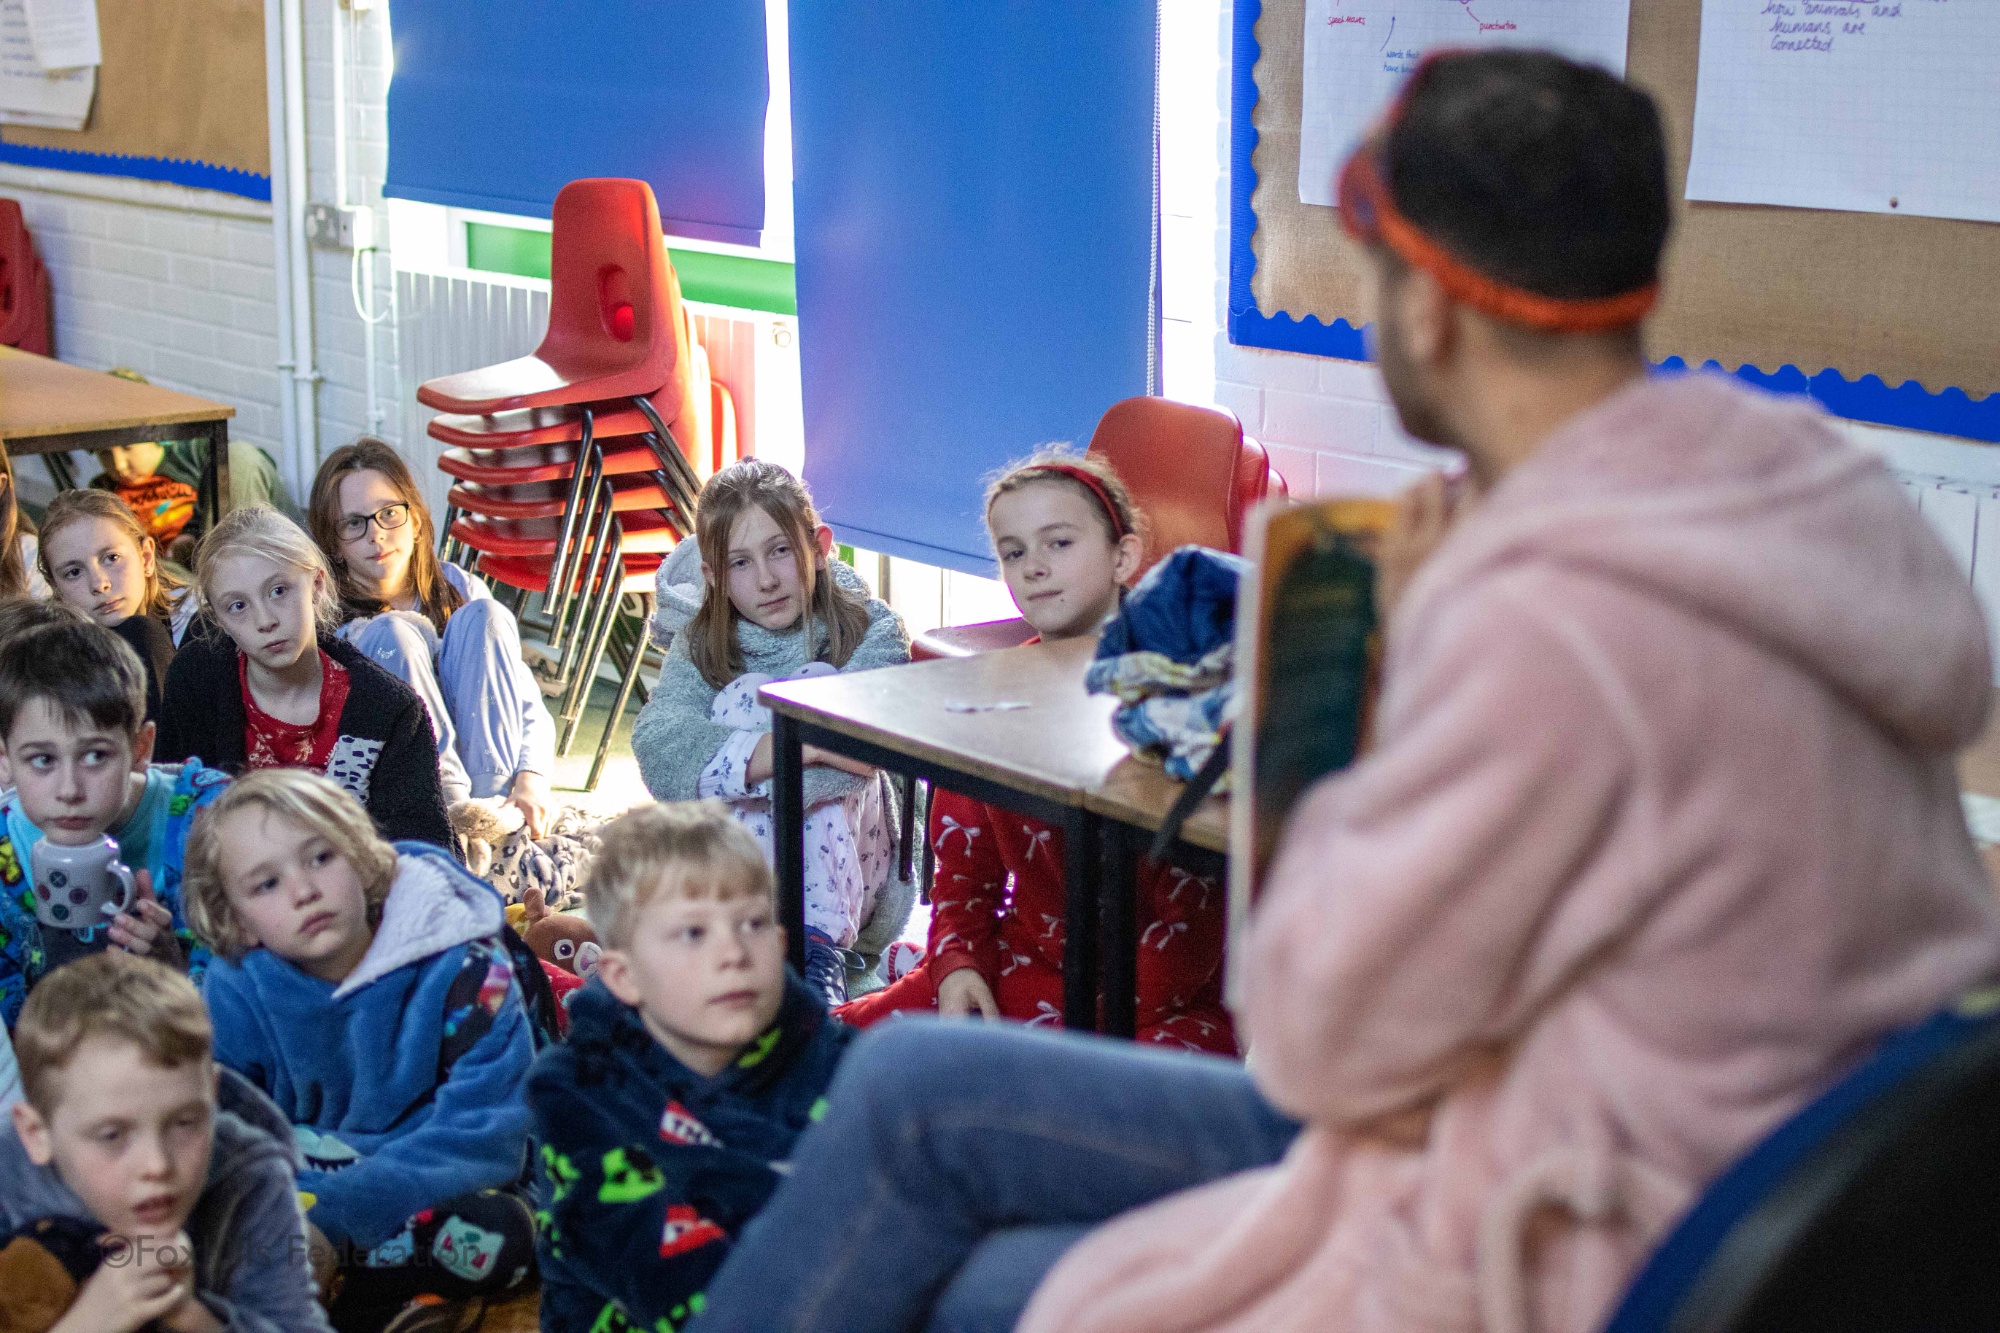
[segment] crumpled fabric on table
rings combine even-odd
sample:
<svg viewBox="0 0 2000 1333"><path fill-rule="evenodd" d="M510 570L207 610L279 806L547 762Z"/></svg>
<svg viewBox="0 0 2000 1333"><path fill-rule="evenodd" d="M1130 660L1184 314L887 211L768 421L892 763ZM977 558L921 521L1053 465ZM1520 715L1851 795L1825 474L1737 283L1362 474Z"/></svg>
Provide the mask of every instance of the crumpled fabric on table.
<svg viewBox="0 0 2000 1333"><path fill-rule="evenodd" d="M1240 557L1196 546L1185 546L1158 563L1125 598L1118 616L1106 625L1084 681L1089 692L1111 694L1121 702L1112 719L1114 731L1135 752L1157 760L1171 776L1187 782L1209 759L1231 714L1234 701L1233 668L1235 615L1238 584L1249 567Z"/></svg>

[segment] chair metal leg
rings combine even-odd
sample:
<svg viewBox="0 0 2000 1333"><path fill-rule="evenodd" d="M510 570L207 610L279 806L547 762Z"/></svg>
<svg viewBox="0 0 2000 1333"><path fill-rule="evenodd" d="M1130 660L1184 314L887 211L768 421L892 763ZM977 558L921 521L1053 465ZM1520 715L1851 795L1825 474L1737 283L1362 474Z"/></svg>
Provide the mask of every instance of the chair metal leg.
<svg viewBox="0 0 2000 1333"><path fill-rule="evenodd" d="M898 846L898 869L900 878L907 880L911 877L913 856L913 837L915 825L915 808L916 778L909 774L901 774L897 776L899 802L901 807Z"/></svg>
<svg viewBox="0 0 2000 1333"><path fill-rule="evenodd" d="M592 485L592 464L598 456L594 434L594 417L589 408L581 410L581 429L573 464L570 492L565 503L563 519L549 573L549 587L560 603L565 600L571 572L572 544L579 525L579 510Z"/></svg>
<svg viewBox="0 0 2000 1333"><path fill-rule="evenodd" d="M584 530L581 544L569 562L569 569L559 593L561 600L552 620L550 641L559 653L559 670L566 700L575 682L576 647L583 642L583 629L590 619L589 610L594 605L595 573L605 567L605 551L615 551L616 517L606 504L595 510L593 523Z"/></svg>
<svg viewBox="0 0 2000 1333"><path fill-rule="evenodd" d="M634 623L634 642L630 651L619 691L610 712L585 784L585 791L594 791L602 773L613 739L634 689L637 684L646 655L647 639L644 627L654 611L652 595L642 594L638 600L638 618Z"/></svg>
<svg viewBox="0 0 2000 1333"><path fill-rule="evenodd" d="M582 674L572 710L563 718L558 744L558 755L567 755L582 721L610 633L611 626L622 598L614 583L609 597L604 601L600 624L589 640L589 651L580 663ZM617 579L617 570L615 565L610 578Z"/></svg>
<svg viewBox="0 0 2000 1333"><path fill-rule="evenodd" d="M614 597L619 568L616 542L604 542L595 547L599 553L582 571L585 581L574 597L574 614L565 633L562 648L566 683L556 712L559 729L582 708L578 698L587 699L592 683L581 669L588 658L603 603L607 596ZM566 747L559 742L558 754L566 753Z"/></svg>

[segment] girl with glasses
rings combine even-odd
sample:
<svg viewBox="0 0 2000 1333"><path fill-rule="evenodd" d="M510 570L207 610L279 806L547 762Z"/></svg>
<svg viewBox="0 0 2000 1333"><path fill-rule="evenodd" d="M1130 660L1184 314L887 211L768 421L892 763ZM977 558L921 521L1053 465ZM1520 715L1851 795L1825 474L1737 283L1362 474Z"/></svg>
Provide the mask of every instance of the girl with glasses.
<svg viewBox="0 0 2000 1333"><path fill-rule="evenodd" d="M313 482L308 507L312 535L335 573L343 639L414 689L431 711L447 800L499 797L520 809L531 838L543 837L552 811L549 782L554 760L555 725L522 652L518 622L476 576L436 556L433 518L406 464L387 442L366 435L330 454Z"/></svg>

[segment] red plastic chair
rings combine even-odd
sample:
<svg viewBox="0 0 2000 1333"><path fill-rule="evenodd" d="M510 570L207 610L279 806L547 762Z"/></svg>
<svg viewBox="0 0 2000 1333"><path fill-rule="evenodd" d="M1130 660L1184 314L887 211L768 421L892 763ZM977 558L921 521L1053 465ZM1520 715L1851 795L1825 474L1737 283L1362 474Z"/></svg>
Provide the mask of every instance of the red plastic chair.
<svg viewBox="0 0 2000 1333"><path fill-rule="evenodd" d="M522 484L490 485L463 483L451 487L447 501L454 510L492 518L515 519L558 519L566 508L569 488L548 480ZM613 511L621 513L639 510L666 510L672 504L666 489L654 476L618 476L610 480Z"/></svg>
<svg viewBox="0 0 2000 1333"><path fill-rule="evenodd" d="M1114 404L1099 421L1087 450L1114 466L1147 520L1148 540L1141 573L1184 544L1241 552L1245 515L1259 500L1289 494L1283 478L1272 468L1262 444L1246 437L1233 413L1152 397L1137 397ZM1025 620L1013 619L939 628L914 637L912 659L967 656L1024 643L1033 633Z"/></svg>
<svg viewBox="0 0 2000 1333"><path fill-rule="evenodd" d="M467 515L457 518L450 526L450 535L462 545L485 555L554 558L561 533L559 518L511 519ZM666 514L651 510L616 515L624 552L631 554L667 554L687 533Z"/></svg>
<svg viewBox="0 0 2000 1333"><path fill-rule="evenodd" d="M560 191L553 206L550 318L547 331L536 353L502 364L427 381L418 388L418 401L441 412L484 414L652 395L688 372L687 358L678 354L685 327L676 281L666 250L655 197L646 182L612 177L573 181ZM678 403L684 391L678 387L668 397Z"/></svg>
<svg viewBox="0 0 2000 1333"><path fill-rule="evenodd" d="M51 288L48 272L37 255L19 203L12 199L0 199L0 344L45 356L53 355L53 329Z"/></svg>
<svg viewBox="0 0 2000 1333"><path fill-rule="evenodd" d="M438 460L439 470L456 480L481 485L502 486L572 479L575 474L579 452L573 443L536 446L531 450L478 451L454 448L443 451ZM607 476L620 476L657 470L659 462L649 446L640 440L605 440L603 451L603 470Z"/></svg>

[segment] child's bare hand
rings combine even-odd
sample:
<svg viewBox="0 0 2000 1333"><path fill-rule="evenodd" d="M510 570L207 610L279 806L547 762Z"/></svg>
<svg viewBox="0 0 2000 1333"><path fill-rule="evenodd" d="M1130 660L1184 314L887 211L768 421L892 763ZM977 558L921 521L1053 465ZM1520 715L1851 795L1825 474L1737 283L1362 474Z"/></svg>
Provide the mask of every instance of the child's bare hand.
<svg viewBox="0 0 2000 1333"><path fill-rule="evenodd" d="M1442 474L1430 473L1404 491L1398 498L1397 510L1388 530L1383 535L1376 551L1376 597L1378 618L1387 619L1418 569L1441 544L1465 506L1463 490L1455 490Z"/></svg>
<svg viewBox="0 0 2000 1333"><path fill-rule="evenodd" d="M876 771L873 767L861 761L815 746L803 746L803 765L817 764L834 768L865 778L872 777Z"/></svg>
<svg viewBox="0 0 2000 1333"><path fill-rule="evenodd" d="M553 810L549 781L544 775L525 770L515 775L507 801L522 812L528 836L532 841L545 837Z"/></svg>
<svg viewBox="0 0 2000 1333"><path fill-rule="evenodd" d="M127 911L112 919L108 934L113 944L135 955L150 956L171 966L179 966L182 960L179 942L174 935L171 914L155 897L149 872L142 870L135 873L136 887L132 904Z"/></svg>
<svg viewBox="0 0 2000 1333"><path fill-rule="evenodd" d="M990 987L976 968L967 966L952 971L938 985L938 1011L941 1016L950 1017L976 1015L995 1020L1000 1016L997 1002Z"/></svg>
<svg viewBox="0 0 2000 1333"><path fill-rule="evenodd" d="M193 1303L191 1248L184 1234L167 1243L147 1236L136 1241L122 1238L107 1242L104 1260L82 1287L79 1295L51 1333L132 1333L153 1320L165 1318L185 1303Z"/></svg>

